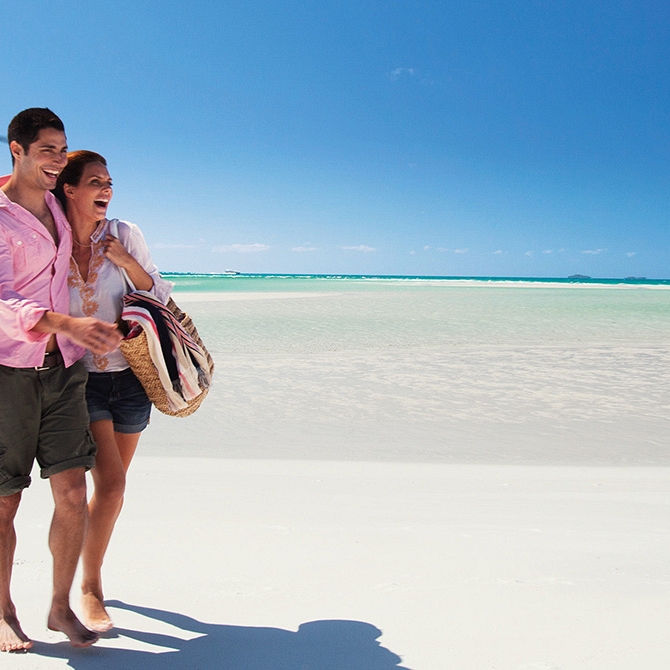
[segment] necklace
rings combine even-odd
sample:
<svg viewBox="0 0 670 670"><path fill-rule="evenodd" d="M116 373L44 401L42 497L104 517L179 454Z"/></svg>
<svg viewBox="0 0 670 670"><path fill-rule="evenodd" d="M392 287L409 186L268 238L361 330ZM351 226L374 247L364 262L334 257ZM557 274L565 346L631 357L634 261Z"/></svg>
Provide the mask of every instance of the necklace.
<svg viewBox="0 0 670 670"><path fill-rule="evenodd" d="M73 236L73 242L79 246L85 248L89 248L93 245L91 244L93 243L85 244L78 242Z"/></svg>

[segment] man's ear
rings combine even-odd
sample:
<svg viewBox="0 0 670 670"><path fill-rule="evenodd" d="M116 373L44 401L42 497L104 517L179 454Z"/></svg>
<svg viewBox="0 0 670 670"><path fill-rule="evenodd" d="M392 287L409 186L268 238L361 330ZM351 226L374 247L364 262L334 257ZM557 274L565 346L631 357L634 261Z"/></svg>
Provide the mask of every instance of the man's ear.
<svg viewBox="0 0 670 670"><path fill-rule="evenodd" d="M15 160L20 158L25 153L22 146L16 140L12 140L9 145L11 154Z"/></svg>

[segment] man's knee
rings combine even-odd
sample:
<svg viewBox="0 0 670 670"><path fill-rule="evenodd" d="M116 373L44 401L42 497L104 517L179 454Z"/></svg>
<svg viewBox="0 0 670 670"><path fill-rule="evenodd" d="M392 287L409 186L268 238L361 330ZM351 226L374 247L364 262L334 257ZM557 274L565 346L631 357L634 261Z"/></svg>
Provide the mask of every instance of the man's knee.
<svg viewBox="0 0 670 670"><path fill-rule="evenodd" d="M86 506L86 489L85 468L76 468L52 475L49 479L52 489L54 500L57 507L62 505L74 507Z"/></svg>
<svg viewBox="0 0 670 670"><path fill-rule="evenodd" d="M22 492L20 491L7 496L0 496L0 523L5 524L13 522L17 512L21 498Z"/></svg>

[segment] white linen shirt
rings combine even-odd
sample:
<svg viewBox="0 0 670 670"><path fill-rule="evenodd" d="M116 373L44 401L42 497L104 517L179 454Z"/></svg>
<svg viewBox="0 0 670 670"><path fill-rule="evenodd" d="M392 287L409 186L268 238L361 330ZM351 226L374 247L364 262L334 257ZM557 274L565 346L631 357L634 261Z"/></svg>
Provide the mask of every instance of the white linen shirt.
<svg viewBox="0 0 670 670"><path fill-rule="evenodd" d="M68 282L70 297L70 314L74 316L89 316L113 323L120 318L123 307L123 295L135 288L128 285L120 269L104 255L105 237L110 230L110 224L113 232L118 226L118 237L126 249L152 278L154 283L151 291L163 304L167 303L174 284L162 278L157 268L152 261L149 250L140 229L134 224L125 221L104 219L98 226L91 237L91 255L87 279L85 283L74 259L70 259ZM105 355L97 355L87 350L82 360L88 372L117 372L129 368L128 363L119 349Z"/></svg>

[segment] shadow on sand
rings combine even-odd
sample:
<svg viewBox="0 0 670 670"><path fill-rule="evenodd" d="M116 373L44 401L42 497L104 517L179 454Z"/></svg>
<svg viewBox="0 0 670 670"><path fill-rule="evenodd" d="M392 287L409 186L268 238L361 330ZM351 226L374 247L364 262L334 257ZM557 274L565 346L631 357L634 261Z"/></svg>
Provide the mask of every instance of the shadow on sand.
<svg viewBox="0 0 670 670"><path fill-rule="evenodd" d="M106 601L108 606L133 612L151 619L169 624L184 631L199 636L188 640L170 635L116 628L104 637L108 638L126 638L165 648L165 651L148 651L94 647L82 650L74 649L66 642L51 644L36 642L31 654L68 659L68 665L77 670L159 670L409 670L399 665L402 659L377 643L382 631L370 624L356 621L336 620L315 621L302 624L296 632L281 629L237 626L205 623L178 613L127 604L120 601Z"/></svg>

